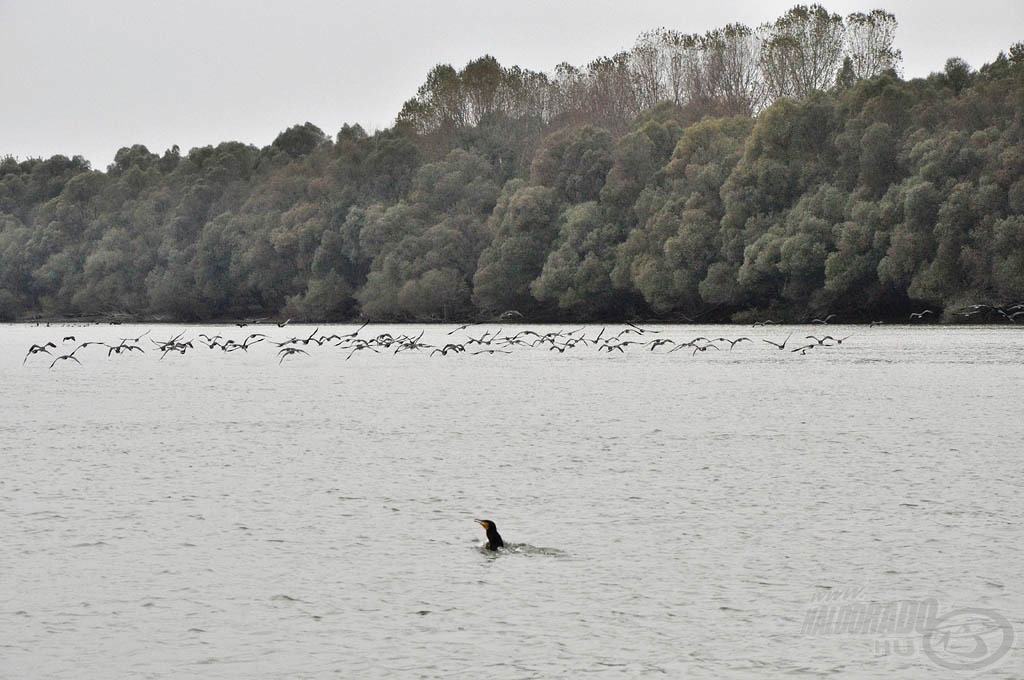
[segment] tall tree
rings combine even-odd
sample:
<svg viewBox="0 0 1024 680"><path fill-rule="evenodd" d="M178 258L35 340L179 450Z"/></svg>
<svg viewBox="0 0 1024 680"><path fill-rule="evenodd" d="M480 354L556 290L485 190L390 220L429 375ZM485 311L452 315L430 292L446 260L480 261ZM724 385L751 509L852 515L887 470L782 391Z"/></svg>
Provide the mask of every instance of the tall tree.
<svg viewBox="0 0 1024 680"><path fill-rule="evenodd" d="M830 13L820 5L814 4L809 6L797 5L773 23L760 27L764 37L762 52L762 68L769 95L773 97L805 97L815 90L827 90L834 84L843 60L845 36L845 27L841 15Z"/></svg>
<svg viewBox="0 0 1024 680"><path fill-rule="evenodd" d="M896 29L898 25L894 15L881 9L877 9L867 13L852 13L846 17L846 50L853 76L858 79L870 78L887 70L898 70L902 56L901 51L894 47Z"/></svg>

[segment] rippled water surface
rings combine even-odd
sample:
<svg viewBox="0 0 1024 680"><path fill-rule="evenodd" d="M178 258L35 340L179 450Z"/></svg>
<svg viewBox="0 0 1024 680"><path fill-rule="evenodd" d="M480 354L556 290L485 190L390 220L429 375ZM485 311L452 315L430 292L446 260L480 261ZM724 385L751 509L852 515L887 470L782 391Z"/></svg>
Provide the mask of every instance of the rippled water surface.
<svg viewBox="0 0 1024 680"><path fill-rule="evenodd" d="M906 638L902 654L886 650L878 635L804 630L813 597L854 587L859 602L936 599L940 613L962 607L996 611L1017 629L1012 651L985 672L992 677L1024 676L1024 503L1024 328L827 327L844 344L802 354L777 350L761 339L796 341L822 327L661 327L643 338L750 337L753 341L699 353L630 346L626 352L517 347L509 354L354 352L315 344L281 361L269 340L232 354L202 347L161 357L152 341L219 333L238 340L257 330L276 340L357 330L353 327L0 326L0 466L0 678L643 677L939 677L953 673L922 652L922 636ZM48 368L53 359L87 339L112 343L147 332L140 352L107 355L107 347L89 346ZM429 326L421 341L438 346L499 328ZM511 549L490 555L475 517L495 520ZM420 327L369 327L359 336L418 334ZM29 345L48 341L64 348L26 357Z"/></svg>

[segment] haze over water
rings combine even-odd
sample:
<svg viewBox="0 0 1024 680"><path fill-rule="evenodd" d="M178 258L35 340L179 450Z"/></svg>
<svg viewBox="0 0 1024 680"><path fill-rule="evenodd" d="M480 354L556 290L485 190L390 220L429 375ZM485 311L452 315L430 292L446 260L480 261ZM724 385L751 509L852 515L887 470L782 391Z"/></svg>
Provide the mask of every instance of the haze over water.
<svg viewBox="0 0 1024 680"><path fill-rule="evenodd" d="M634 346L624 353L515 347L511 354L430 356L428 350L353 354L325 345L280 361L269 340L240 353L197 348L161 357L151 341L218 333L239 340L258 330L279 341L312 333L315 327L0 326L0 366L6 387L0 422L0 678L639 677L939 677L951 674L923 652L921 635L906 638L908 654L886 653L879 634L804 634L805 617L822 593L859 587L858 602L937 599L940 614L963 607L996 611L1016 628L1012 651L985 671L987 678L1024 675L1024 559L1022 539L1024 337L1019 327L656 327L661 338L751 337L731 350L671 353ZM85 347L79 365L43 354L25 357L28 346L67 336L114 343L146 332L143 353L107 356L104 346ZM825 331L847 341L800 355L765 344ZM500 327L430 326L422 341L438 346ZM512 549L489 555L475 517L493 520ZM368 326L359 336L418 334L422 327ZM320 326L319 333L348 333L357 327Z"/></svg>

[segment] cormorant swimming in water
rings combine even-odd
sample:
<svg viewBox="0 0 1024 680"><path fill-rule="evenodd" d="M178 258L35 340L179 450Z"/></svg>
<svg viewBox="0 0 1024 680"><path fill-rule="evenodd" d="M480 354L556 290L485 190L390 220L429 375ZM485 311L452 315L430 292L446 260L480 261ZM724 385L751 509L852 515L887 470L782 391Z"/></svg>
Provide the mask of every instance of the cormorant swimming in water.
<svg viewBox="0 0 1024 680"><path fill-rule="evenodd" d="M475 521L481 525L485 529L488 541L485 547L489 550L496 551L499 547L504 547L504 543L502 538L498 532L495 523L489 520L476 519Z"/></svg>

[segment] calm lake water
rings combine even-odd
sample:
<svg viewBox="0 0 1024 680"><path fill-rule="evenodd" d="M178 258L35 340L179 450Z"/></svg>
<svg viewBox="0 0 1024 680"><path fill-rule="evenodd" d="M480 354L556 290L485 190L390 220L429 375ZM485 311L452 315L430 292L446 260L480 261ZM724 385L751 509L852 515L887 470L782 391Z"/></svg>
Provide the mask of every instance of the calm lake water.
<svg viewBox="0 0 1024 680"><path fill-rule="evenodd" d="M280 359L271 340L356 331L356 326L221 327L0 325L0 546L0 678L781 677L975 677L956 666L980 661L986 678L1024 676L1024 399L1024 327L659 327L638 339L748 336L752 341L694 353L633 345L621 354L579 345L564 352L517 346L510 353L430 355L430 349L354 353L326 344ZM942 637L907 628L886 633L853 624L808 626L809 617L894 604L938 616ZM271 339L230 354L200 346L162 358L154 343L183 333L182 340L217 334L240 341L253 331ZM825 331L848 340L801 355L763 343ZM500 330L497 326L432 326L420 341L437 346ZM84 341L118 342L147 332L138 351L110 355L103 345L84 347L73 360L52 361ZM494 520L511 549L488 554L476 517ZM368 326L358 336L418 334L422 327ZM59 348L27 357L28 346L49 341ZM576 334L597 338L600 326Z"/></svg>

